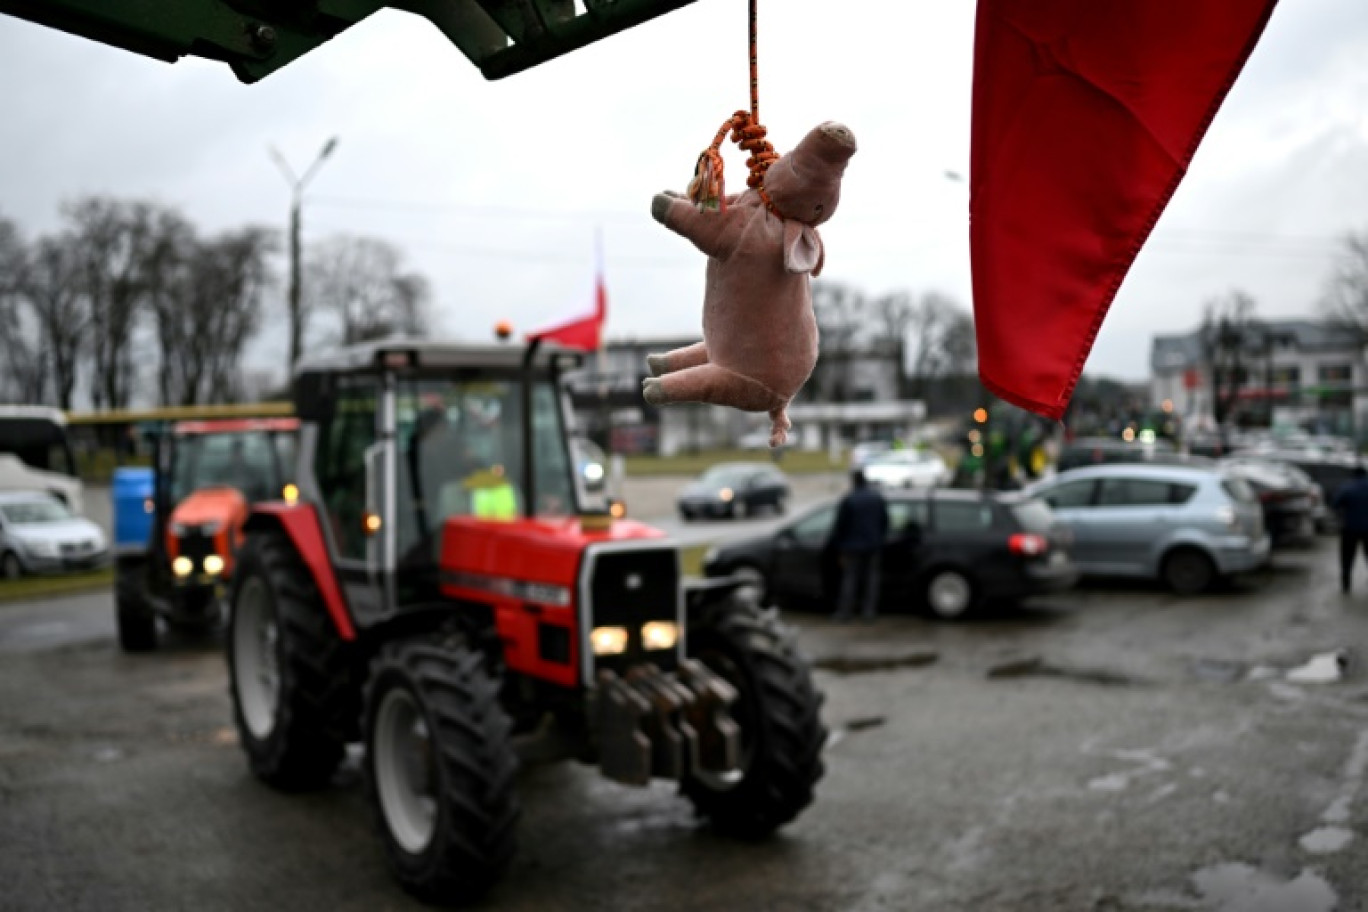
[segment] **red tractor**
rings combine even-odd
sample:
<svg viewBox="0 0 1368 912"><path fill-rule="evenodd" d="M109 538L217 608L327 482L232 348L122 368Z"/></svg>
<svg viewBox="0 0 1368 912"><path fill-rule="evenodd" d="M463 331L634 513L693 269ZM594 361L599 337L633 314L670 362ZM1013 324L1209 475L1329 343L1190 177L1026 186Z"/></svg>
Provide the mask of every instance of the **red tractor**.
<svg viewBox="0 0 1368 912"><path fill-rule="evenodd" d="M116 477L114 510L119 550L116 567L116 617L121 647L129 653L156 649L159 618L174 628L207 631L222 621L222 594L232 577L251 502L295 497L296 489L291 480L298 422L295 418L246 418L178 421L156 437L153 468L122 468Z"/></svg>
<svg viewBox="0 0 1368 912"><path fill-rule="evenodd" d="M562 374L579 366L579 355L549 346L510 347L388 341L351 347L299 366L294 400L300 420L297 502L255 505L230 592L228 652L236 727L254 774L284 791L323 786L331 780L349 742L364 741L364 779L391 870L404 887L429 900L463 900L494 882L513 854L519 804L514 781L520 761L574 757L629 785L669 778L717 830L747 837L764 835L791 820L812 801L826 735L819 717L821 699L790 632L728 579L681 587L678 551L660 532L637 522L582 511L585 496L571 458Z"/></svg>

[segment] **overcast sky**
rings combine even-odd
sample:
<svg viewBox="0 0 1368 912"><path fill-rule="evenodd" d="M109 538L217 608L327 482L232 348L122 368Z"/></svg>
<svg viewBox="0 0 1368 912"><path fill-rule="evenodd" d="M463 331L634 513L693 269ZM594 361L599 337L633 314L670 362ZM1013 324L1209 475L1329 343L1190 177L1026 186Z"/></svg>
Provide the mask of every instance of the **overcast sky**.
<svg viewBox="0 0 1368 912"><path fill-rule="evenodd" d="M435 321L443 334L485 340L499 318L527 330L589 307L596 226L603 230L612 337L692 333L699 329L704 260L689 244L649 219L653 193L686 185L696 156L731 111L748 105L745 0L700 0L686 8L514 77L491 83L426 20L387 9L254 86L240 84L225 65L188 58L170 66L0 15L0 211L31 236L55 228L60 202L90 192L151 199L178 207L206 232L253 223L285 226L289 189L267 152L274 145L300 172L331 136L340 142L306 192L304 244L342 231L392 240L433 284ZM1137 379L1146 376L1151 335L1194 329L1207 298L1237 287L1253 293L1264 316L1313 316L1342 234L1368 228L1368 4L1360 0L1284 0L1111 310L1088 365L1088 374ZM845 122L858 139L839 210L822 231L827 250L826 276L870 293L940 291L970 306L966 187L945 174L968 172L973 4L940 0L767 0L760 4L760 114L780 152L824 119ZM285 347L279 332L259 344L253 360L279 363ZM742 185L744 160L727 145L728 188Z"/></svg>

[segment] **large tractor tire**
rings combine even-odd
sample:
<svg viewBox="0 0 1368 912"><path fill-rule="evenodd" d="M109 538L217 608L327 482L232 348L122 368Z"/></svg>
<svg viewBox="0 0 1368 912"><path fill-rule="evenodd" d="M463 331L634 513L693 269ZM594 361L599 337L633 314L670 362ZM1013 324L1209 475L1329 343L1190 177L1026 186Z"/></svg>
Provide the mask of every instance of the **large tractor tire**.
<svg viewBox="0 0 1368 912"><path fill-rule="evenodd" d="M367 791L392 872L407 890L428 901L464 901L480 895L503 873L514 851L519 804L515 788L517 759L510 742L511 723L499 702L499 684L485 669L482 657L458 642L410 640L386 644L373 663L366 698L364 729L367 747L365 767Z"/></svg>
<svg viewBox="0 0 1368 912"><path fill-rule="evenodd" d="M814 684L808 662L797 651L793 633L779 622L775 611L760 609L742 593L707 608L699 621L688 628L688 653L735 686L739 695L731 711L741 733L740 770L728 776L695 773L683 781L683 792L718 831L744 838L761 838L794 819L813 799L814 786L824 773L821 752L828 735L819 717L823 697Z"/></svg>
<svg viewBox="0 0 1368 912"><path fill-rule="evenodd" d="M120 562L116 568L115 594L116 598L116 617L120 646L125 652L134 653L150 652L156 649L158 642L158 634L155 615L145 596L146 566L140 563Z"/></svg>
<svg viewBox="0 0 1368 912"><path fill-rule="evenodd" d="M290 792L327 786L344 754L347 732L354 726L359 710L358 688L346 644L338 635L309 573L286 535L273 531L250 534L241 552L231 594L227 650L236 728L254 774L270 785Z"/></svg>

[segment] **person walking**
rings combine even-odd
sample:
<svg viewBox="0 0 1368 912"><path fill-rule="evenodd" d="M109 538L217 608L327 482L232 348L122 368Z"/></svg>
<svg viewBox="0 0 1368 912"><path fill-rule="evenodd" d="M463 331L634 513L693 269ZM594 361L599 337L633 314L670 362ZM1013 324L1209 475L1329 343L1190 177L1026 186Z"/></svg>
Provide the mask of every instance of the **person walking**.
<svg viewBox="0 0 1368 912"><path fill-rule="evenodd" d="M1332 500L1332 505L1340 515L1340 547L1341 589L1347 595L1351 589L1352 574L1357 552L1362 549L1368 562L1368 471L1361 465L1353 468L1352 479L1337 490Z"/></svg>
<svg viewBox="0 0 1368 912"><path fill-rule="evenodd" d="M852 618L858 597L862 596L862 617L872 621L877 612L880 584L880 559L889 524L886 502L879 490L869 486L862 470L856 469L851 474L852 489L841 499L828 544L838 557L841 575L836 613L832 616L838 621Z"/></svg>

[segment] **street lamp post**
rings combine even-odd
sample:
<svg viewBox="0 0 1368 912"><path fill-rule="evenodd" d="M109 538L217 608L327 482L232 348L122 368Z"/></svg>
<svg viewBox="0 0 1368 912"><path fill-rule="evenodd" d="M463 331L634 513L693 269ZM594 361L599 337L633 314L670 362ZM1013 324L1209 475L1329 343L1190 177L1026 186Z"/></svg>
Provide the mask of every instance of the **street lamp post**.
<svg viewBox="0 0 1368 912"><path fill-rule="evenodd" d="M302 176L297 178L282 154L273 146L268 150L290 185L292 194L289 247L290 258L289 305L290 329L290 346L289 363L292 371L301 354L303 326L301 296L301 207L303 190L325 160L334 150L338 141L338 137L332 137L324 145L312 163Z"/></svg>

